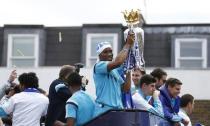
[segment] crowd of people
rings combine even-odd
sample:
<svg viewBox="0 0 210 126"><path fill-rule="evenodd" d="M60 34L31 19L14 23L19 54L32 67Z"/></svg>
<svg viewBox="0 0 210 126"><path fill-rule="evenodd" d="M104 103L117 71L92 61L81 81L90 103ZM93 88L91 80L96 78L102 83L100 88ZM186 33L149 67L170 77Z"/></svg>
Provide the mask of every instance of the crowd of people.
<svg viewBox="0 0 210 126"><path fill-rule="evenodd" d="M93 69L93 77L96 89L96 99L93 98L85 92L83 85L87 83L87 80L82 77L73 65L65 65L61 67L58 78L51 83L48 95L46 92L39 88L39 80L36 74L32 72L26 73L22 73L18 78L19 84L13 83L17 76L16 70L12 71L7 83L0 85L0 99L1 97L0 106L0 126L41 126L39 125L48 126L81 126L96 117L112 109L126 109L123 105L122 96L122 92L130 93L132 97L131 101L133 102L133 109L141 109L153 113L170 121L172 126L192 126L189 116L194 108L194 98L191 94L186 94L181 97L179 95L181 90L182 82L176 78L167 78L167 74L163 69L159 68L154 69L149 75L143 67L135 68L131 71L127 71L124 74L124 80L120 73L123 70L122 66L128 55L130 49L134 42L134 34L130 33L127 38L123 48L115 58L113 58L112 48L110 43L104 42L98 44L97 48L98 60Z"/></svg>

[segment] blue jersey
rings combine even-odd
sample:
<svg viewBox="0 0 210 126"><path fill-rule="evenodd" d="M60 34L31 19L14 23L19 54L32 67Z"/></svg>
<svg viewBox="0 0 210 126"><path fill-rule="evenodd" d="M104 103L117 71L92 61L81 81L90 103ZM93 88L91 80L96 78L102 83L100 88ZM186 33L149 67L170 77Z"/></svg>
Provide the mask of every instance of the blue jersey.
<svg viewBox="0 0 210 126"><path fill-rule="evenodd" d="M87 122L91 120L93 117L95 106L94 100L87 94L84 91L80 90L73 94L71 98L69 98L66 104L66 118L74 118L75 120L75 126L79 126L83 125Z"/></svg>
<svg viewBox="0 0 210 126"><path fill-rule="evenodd" d="M120 75L118 71L118 69L123 69L120 67L111 71L107 71L109 70L107 69L109 61L99 61L94 67L94 72L93 76L95 84L96 89L96 93L97 99L96 97L96 102L110 108L123 108L122 101L122 97L121 88L124 81Z"/></svg>

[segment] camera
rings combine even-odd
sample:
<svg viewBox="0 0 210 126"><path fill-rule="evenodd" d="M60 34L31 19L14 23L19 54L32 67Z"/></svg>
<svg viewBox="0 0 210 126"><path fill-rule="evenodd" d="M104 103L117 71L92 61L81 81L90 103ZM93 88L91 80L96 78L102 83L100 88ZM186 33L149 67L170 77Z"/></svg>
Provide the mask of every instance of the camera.
<svg viewBox="0 0 210 126"><path fill-rule="evenodd" d="M82 84L81 88L84 92L86 90L86 86L88 83L88 78L87 80L85 76L81 76L82 82ZM76 69L76 72L79 73L80 72L80 68L83 68L84 66L84 64L80 63L75 63L74 65Z"/></svg>
<svg viewBox="0 0 210 126"><path fill-rule="evenodd" d="M74 65L76 69L76 72L79 73L80 72L80 68L83 68L84 66L84 64L80 63L75 63Z"/></svg>

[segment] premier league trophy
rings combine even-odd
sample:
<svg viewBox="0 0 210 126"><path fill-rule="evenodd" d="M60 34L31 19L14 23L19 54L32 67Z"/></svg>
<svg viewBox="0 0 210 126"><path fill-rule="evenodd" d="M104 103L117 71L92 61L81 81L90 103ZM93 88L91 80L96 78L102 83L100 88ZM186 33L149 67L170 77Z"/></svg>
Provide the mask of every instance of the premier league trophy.
<svg viewBox="0 0 210 126"><path fill-rule="evenodd" d="M131 70L134 68L144 68L145 66L144 58L143 57L144 39L144 34L143 30L139 27L138 28L138 23L140 23L140 11L138 10L133 10L133 8L130 12L126 11L123 12L125 20L126 20L128 27L129 28L124 31L125 41L127 38L127 36L129 32L133 32L135 35L135 41L133 46L129 51L129 52L128 56L123 65L123 70L124 75L123 73L124 76L126 72ZM129 109L130 109L134 108L132 98L131 92L122 92L122 100L124 108Z"/></svg>
<svg viewBox="0 0 210 126"><path fill-rule="evenodd" d="M144 32L142 28L138 27L139 22L140 24L141 18L140 10L135 10L131 9L133 10L129 11L126 10L123 12L125 20L128 26L128 30L127 28L124 32L125 40L126 40L128 33L129 32L134 32L135 36L135 41L133 46L129 53L129 55L127 59L124 64L125 67L123 68L126 70L130 70L137 67L138 68L145 68L145 63L143 55L144 47Z"/></svg>

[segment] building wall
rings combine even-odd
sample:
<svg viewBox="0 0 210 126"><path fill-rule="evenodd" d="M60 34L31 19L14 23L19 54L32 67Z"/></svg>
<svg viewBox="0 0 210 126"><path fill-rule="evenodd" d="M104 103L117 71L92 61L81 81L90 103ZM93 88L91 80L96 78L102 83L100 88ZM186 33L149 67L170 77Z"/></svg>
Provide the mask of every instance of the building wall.
<svg viewBox="0 0 210 126"><path fill-rule="evenodd" d="M170 67L171 65L171 40L169 35L168 34L158 33L153 33L149 34L145 32L145 42L144 51L145 65L148 67Z"/></svg>
<svg viewBox="0 0 210 126"><path fill-rule="evenodd" d="M210 67L210 58L208 57L210 54L210 35L208 35L209 33L208 34L204 33L203 34L197 33L198 34L191 33L193 34L188 33L190 34L177 34L171 35L171 43L172 41L171 48L171 67L175 67L175 61L174 57L175 57L174 51L175 47L175 39L178 38L195 38L206 39L207 41L207 67Z"/></svg>
<svg viewBox="0 0 210 126"><path fill-rule="evenodd" d="M37 34L39 37L39 66L40 66L44 65L45 53L45 47L46 43L44 42L46 42L45 33L44 29L42 25L6 25L4 26L3 35L3 44L2 59L1 57L2 61L2 66L7 66L7 56L8 40L8 35L11 34Z"/></svg>
<svg viewBox="0 0 210 126"><path fill-rule="evenodd" d="M209 90L210 88L210 81L209 77L210 73L210 69L202 70L192 70L170 69L164 68L168 75L168 77L172 77L180 79L183 83L180 95L188 93L192 94L195 98L195 99L204 100L210 100ZM56 78L58 78L59 69L61 69L58 67L40 67L36 68L16 68L19 76L22 72L27 72L31 71L36 72L39 78L40 84L40 86L46 90L48 90L50 83ZM93 72L92 68L82 68L80 73L85 76L89 79L89 83L87 87L87 91L90 95L95 96L95 88L93 78ZM0 67L0 84L3 82L7 81L9 74L12 69L13 68L10 68ZM146 68L146 72L149 74L154 68Z"/></svg>
<svg viewBox="0 0 210 126"><path fill-rule="evenodd" d="M190 117L193 124L200 123L206 126L210 126L210 100L196 100L195 103L194 110L191 116Z"/></svg>
<svg viewBox="0 0 210 126"><path fill-rule="evenodd" d="M86 57L86 43L87 39L86 37L88 33L118 33L118 52L122 47L123 43L123 31L126 29L120 24L87 24L80 27L46 27L37 25L7 25L0 29L0 47L1 51L0 60L1 65L6 66L7 52L7 35L10 33L37 33L41 36L40 39L40 43L39 66L59 66L65 64L73 64L77 62L85 63ZM204 25L142 25L145 32L145 39L144 56L146 63L146 67L174 67L174 42L176 38L196 37L199 38L206 38L208 42L208 57L210 54L210 25ZM207 58L207 66L210 67L210 58ZM60 38L63 40L59 41L59 33L61 34Z"/></svg>
<svg viewBox="0 0 210 126"><path fill-rule="evenodd" d="M121 49L123 41L123 26L120 24L97 24L99 25L95 24L85 24L87 25L83 25L82 30L82 48L83 48L81 57L81 61L84 63L85 63L86 55L86 50L87 34L90 33L116 33L118 36L118 52Z"/></svg>
<svg viewBox="0 0 210 126"><path fill-rule="evenodd" d="M203 38L207 39L208 52L207 52L207 67L210 67L210 58L208 58L210 54L210 49L209 51L210 45L210 26L209 24L191 25L166 25L162 24L164 25L144 25L143 28L145 32L145 46L144 55L147 67L157 67L155 66L164 67L174 67L174 61L175 63L174 56L174 42L176 38Z"/></svg>
<svg viewBox="0 0 210 126"><path fill-rule="evenodd" d="M3 48L3 29L4 28L0 27L0 67L2 62Z"/></svg>
<svg viewBox="0 0 210 126"><path fill-rule="evenodd" d="M80 58L82 50L82 36L81 27L48 27L44 30L46 30L46 39L47 37L46 44L46 51L45 66L60 66L64 64L73 64L79 62L81 58ZM59 41L59 33L60 31L62 41Z"/></svg>

